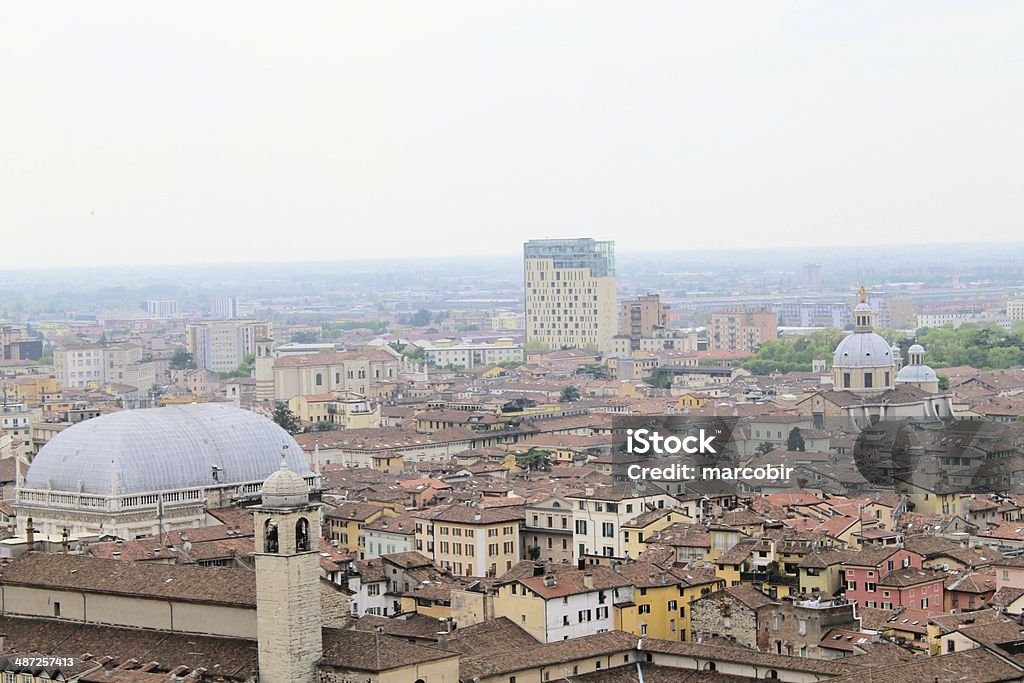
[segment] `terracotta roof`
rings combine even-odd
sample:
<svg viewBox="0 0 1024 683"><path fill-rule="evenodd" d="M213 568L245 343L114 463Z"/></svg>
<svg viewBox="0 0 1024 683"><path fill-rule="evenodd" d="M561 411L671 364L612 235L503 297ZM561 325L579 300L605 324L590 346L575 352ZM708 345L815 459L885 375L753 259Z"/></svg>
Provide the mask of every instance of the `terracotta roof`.
<svg viewBox="0 0 1024 683"><path fill-rule="evenodd" d="M499 617L481 623L458 629L449 636L449 648L467 657L504 652L538 645L538 641L528 633L506 617Z"/></svg>
<svg viewBox="0 0 1024 683"><path fill-rule="evenodd" d="M412 513L415 518L463 524L475 524L488 525L506 522L517 522L523 520L523 514L521 510L512 510L505 508L484 508L461 505L446 505Z"/></svg>
<svg viewBox="0 0 1024 683"><path fill-rule="evenodd" d="M0 584L32 586L188 602L208 602L248 607L255 607L255 572L248 570L192 565L177 565L125 562L75 555L33 553L22 554L0 570Z"/></svg>
<svg viewBox="0 0 1024 683"><path fill-rule="evenodd" d="M374 632L328 628L323 628L323 656L321 666L370 672L379 672L456 657L459 653L446 651L438 648L409 642L405 639Z"/></svg>
<svg viewBox="0 0 1024 683"><path fill-rule="evenodd" d="M224 676L241 680L250 678L257 669L257 644L255 640L214 637L146 629L121 628L50 619L36 619L0 616L0 633L6 634L5 652L17 652L66 653L77 657L89 652L96 658L111 657L124 662L134 658L144 662L158 660L165 671L185 665L190 669L204 668Z"/></svg>
<svg viewBox="0 0 1024 683"><path fill-rule="evenodd" d="M885 681L887 683L919 683L936 680L945 683L960 681L967 683L992 683L1020 680L1021 674L1019 669L998 656L982 648L933 657L920 656L904 663L889 662L877 667L860 668L853 673L830 679L830 683L862 683L869 680Z"/></svg>
<svg viewBox="0 0 1024 683"><path fill-rule="evenodd" d="M633 635L619 631L608 632L512 650L507 652L484 654L463 658L460 667L460 678L464 680L472 680L476 677L485 678L503 675L522 670L533 669L563 663L577 659L596 657L634 650L638 639Z"/></svg>

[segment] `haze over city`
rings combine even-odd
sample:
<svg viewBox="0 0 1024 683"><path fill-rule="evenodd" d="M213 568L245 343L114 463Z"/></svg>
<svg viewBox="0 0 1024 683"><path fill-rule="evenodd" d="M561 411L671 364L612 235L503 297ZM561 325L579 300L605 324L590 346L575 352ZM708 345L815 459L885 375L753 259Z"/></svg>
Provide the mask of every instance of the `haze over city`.
<svg viewBox="0 0 1024 683"><path fill-rule="evenodd" d="M34 2L7 2L0 9L1 83L6 104L0 138L0 220L5 232L46 236L46 247L5 262L3 268L116 264L332 260L390 257L517 254L522 239L584 234L617 241L619 252L777 246L1017 240L1024 201L1019 182L1024 71L1017 28L1024 23L1024 6L1011 2L824 3L752 2L731 5L440 1L428 3L192 4L114 2L53 8Z"/></svg>

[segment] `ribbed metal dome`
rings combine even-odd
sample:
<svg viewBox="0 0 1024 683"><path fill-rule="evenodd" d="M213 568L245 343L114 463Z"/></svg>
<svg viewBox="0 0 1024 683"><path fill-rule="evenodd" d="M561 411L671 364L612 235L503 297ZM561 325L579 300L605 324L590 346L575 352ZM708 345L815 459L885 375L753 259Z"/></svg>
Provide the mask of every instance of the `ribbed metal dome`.
<svg viewBox="0 0 1024 683"><path fill-rule="evenodd" d="M44 446L29 467L25 480L25 488L109 495L120 495L248 483L259 483L278 470L282 460L282 448L287 448L287 466L300 477L313 477L301 448L290 435L272 421L253 412L227 405L206 403L124 411L84 421L63 431Z"/></svg>
<svg viewBox="0 0 1024 683"><path fill-rule="evenodd" d="M280 468L265 480L262 490L262 505L267 507L282 508L302 507L309 503L309 488L304 479L289 468L286 459L282 458Z"/></svg>

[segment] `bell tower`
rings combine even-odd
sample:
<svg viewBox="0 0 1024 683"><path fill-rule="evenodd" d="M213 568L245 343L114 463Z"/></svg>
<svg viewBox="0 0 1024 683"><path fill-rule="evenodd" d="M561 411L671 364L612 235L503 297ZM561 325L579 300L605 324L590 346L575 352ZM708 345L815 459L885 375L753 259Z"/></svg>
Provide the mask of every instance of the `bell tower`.
<svg viewBox="0 0 1024 683"><path fill-rule="evenodd" d="M307 482L287 466L288 447L284 446L280 469L264 481L261 505L254 508L259 680L263 683L316 683L319 679L317 665L322 656L319 548L321 512L319 503L310 502Z"/></svg>

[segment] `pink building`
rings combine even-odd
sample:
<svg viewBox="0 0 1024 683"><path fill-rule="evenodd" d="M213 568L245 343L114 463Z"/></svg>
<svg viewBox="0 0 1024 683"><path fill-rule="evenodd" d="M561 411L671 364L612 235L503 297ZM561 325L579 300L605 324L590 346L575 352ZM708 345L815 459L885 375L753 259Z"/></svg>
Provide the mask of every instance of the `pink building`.
<svg viewBox="0 0 1024 683"><path fill-rule="evenodd" d="M846 598L862 606L875 608L892 609L897 607L943 610L943 584L945 576L940 572L922 569L923 556L901 547L886 546L878 548L863 548L855 559L845 562L841 569Z"/></svg>
<svg viewBox="0 0 1024 683"><path fill-rule="evenodd" d="M1016 588L1024 588L1024 557L1019 556L1017 557L1004 559L993 563L996 571L996 584L997 590L1005 587Z"/></svg>

